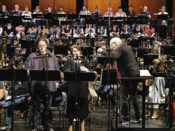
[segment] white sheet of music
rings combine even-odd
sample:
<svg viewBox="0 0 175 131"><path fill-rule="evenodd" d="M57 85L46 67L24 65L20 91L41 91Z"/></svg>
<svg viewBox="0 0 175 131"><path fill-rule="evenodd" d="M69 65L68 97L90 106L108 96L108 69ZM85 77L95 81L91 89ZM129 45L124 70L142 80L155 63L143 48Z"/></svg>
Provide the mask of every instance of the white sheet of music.
<svg viewBox="0 0 175 131"><path fill-rule="evenodd" d="M150 72L147 70L140 70L140 77L151 76Z"/></svg>

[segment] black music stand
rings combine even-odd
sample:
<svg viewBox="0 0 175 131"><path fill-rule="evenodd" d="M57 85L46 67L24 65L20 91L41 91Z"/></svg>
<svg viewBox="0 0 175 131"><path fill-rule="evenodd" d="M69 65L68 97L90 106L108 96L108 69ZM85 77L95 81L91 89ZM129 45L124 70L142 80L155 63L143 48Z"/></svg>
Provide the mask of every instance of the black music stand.
<svg viewBox="0 0 175 131"><path fill-rule="evenodd" d="M157 15L157 19L162 20L168 20L168 16L169 18L168 14L160 14L162 15Z"/></svg>
<svg viewBox="0 0 175 131"><path fill-rule="evenodd" d="M104 16L103 20L108 21L109 20L109 16L105 17ZM115 20L115 17L110 17L110 20Z"/></svg>
<svg viewBox="0 0 175 131"><path fill-rule="evenodd" d="M137 17L136 22L138 24L147 24L148 22L148 17L144 15L141 15Z"/></svg>
<svg viewBox="0 0 175 131"><path fill-rule="evenodd" d="M20 41L21 45L21 48L26 48L26 52L25 56L27 57L31 52L32 54L33 49L36 47L35 42L35 40L22 40Z"/></svg>
<svg viewBox="0 0 175 131"><path fill-rule="evenodd" d="M54 22L54 18L55 14L53 13L46 13L48 14L44 14L44 18L48 20L48 25L51 26L52 26Z"/></svg>
<svg viewBox="0 0 175 131"><path fill-rule="evenodd" d="M56 54L60 54L67 55L68 53L69 47L70 46L66 45L62 44L64 45L55 45L54 48L54 52L55 56Z"/></svg>
<svg viewBox="0 0 175 131"><path fill-rule="evenodd" d="M60 80L60 71L54 70L30 70L30 74L31 80L36 81L56 81Z"/></svg>
<svg viewBox="0 0 175 131"><path fill-rule="evenodd" d="M89 56L93 54L93 49L94 51L93 47L89 46L80 46L80 47L82 51L83 56L86 56L86 58L91 57Z"/></svg>
<svg viewBox="0 0 175 131"><path fill-rule="evenodd" d="M138 52L137 57L144 58L145 53L146 54L150 54L152 49L146 48L138 48L137 52L137 54Z"/></svg>
<svg viewBox="0 0 175 131"><path fill-rule="evenodd" d="M175 45L167 45L165 46L161 46L161 50L162 54L173 56L175 56Z"/></svg>
<svg viewBox="0 0 175 131"><path fill-rule="evenodd" d="M84 18L85 20L90 18L90 15L80 15L80 18Z"/></svg>
<svg viewBox="0 0 175 131"><path fill-rule="evenodd" d="M90 72L77 72L73 71L71 72L64 72L64 80L69 81L94 81L95 77L95 74Z"/></svg>
<svg viewBox="0 0 175 131"><path fill-rule="evenodd" d="M66 18L67 14L56 14L56 17L65 18Z"/></svg>
<svg viewBox="0 0 175 131"><path fill-rule="evenodd" d="M13 118L14 108L14 99L15 89L15 85L16 81L23 81L27 80L27 70L23 69L14 69L16 70L12 69L8 70L9 69L3 69L1 70L0 71L0 81L9 81L13 82L10 84L12 85L11 89L11 93L12 99L11 98L12 103L11 107L12 111L11 112L11 131L15 130L13 128L14 116Z"/></svg>
<svg viewBox="0 0 175 131"><path fill-rule="evenodd" d="M9 16L9 17L11 21L13 26L15 27L19 25L22 25L22 17L17 15L11 15L13 16Z"/></svg>
<svg viewBox="0 0 175 131"><path fill-rule="evenodd" d="M112 65L113 65L114 59L114 57L104 57L102 56L97 58L98 63L103 65L104 68L106 64L109 63Z"/></svg>
<svg viewBox="0 0 175 131"><path fill-rule="evenodd" d="M71 72L64 72L64 80L69 81L77 82L78 83L84 81L94 81L95 77L95 74L91 72L84 72L76 71L78 72L74 71L69 71ZM76 121L76 131L80 130L79 129L79 124L80 120L78 114L79 105L78 104L74 105L76 106L75 108L76 112L75 110L76 114L77 119L76 117L77 120ZM77 99L78 96L75 96L76 98L76 103L78 103L77 101L78 97Z"/></svg>
<svg viewBox="0 0 175 131"><path fill-rule="evenodd" d="M44 70L30 70L30 79L33 81L45 81L45 83L46 85L48 81L56 81L60 80L60 71L56 70L46 70L42 69ZM46 131L47 127L46 129L46 124L44 124L44 131Z"/></svg>
<svg viewBox="0 0 175 131"><path fill-rule="evenodd" d="M43 15L41 14L32 14L32 18L41 19L43 18Z"/></svg>
<svg viewBox="0 0 175 131"><path fill-rule="evenodd" d="M77 14L68 14L68 19L77 19L78 18Z"/></svg>
<svg viewBox="0 0 175 131"><path fill-rule="evenodd" d="M8 18L0 18L0 25L3 26L7 24L9 21L10 23L10 19Z"/></svg>
<svg viewBox="0 0 175 131"><path fill-rule="evenodd" d="M153 65L153 60L159 57L158 56L157 54L144 54L144 65Z"/></svg>
<svg viewBox="0 0 175 131"><path fill-rule="evenodd" d="M61 21L61 25L72 25L73 22L71 21Z"/></svg>
<svg viewBox="0 0 175 131"><path fill-rule="evenodd" d="M105 70L107 69L103 70L102 77L102 85L110 85L110 91L112 88L111 86L113 85L117 85L119 81L118 81L119 79L117 78L117 74L116 70ZM110 127L111 121L111 114L110 116L111 110L111 103L109 100L108 109L108 128ZM116 97L117 95L116 101L117 99L116 104L116 110L117 112L118 110L118 88L117 86L116 93ZM116 112L116 128L118 128L118 113ZM109 128L108 130L110 130Z"/></svg>

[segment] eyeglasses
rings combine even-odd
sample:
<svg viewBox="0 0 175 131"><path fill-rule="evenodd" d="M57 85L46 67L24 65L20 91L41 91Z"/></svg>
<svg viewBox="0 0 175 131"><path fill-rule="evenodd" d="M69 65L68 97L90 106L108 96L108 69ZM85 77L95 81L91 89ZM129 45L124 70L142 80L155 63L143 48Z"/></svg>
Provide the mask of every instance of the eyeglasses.
<svg viewBox="0 0 175 131"><path fill-rule="evenodd" d="M38 45L38 47L46 47L46 45Z"/></svg>

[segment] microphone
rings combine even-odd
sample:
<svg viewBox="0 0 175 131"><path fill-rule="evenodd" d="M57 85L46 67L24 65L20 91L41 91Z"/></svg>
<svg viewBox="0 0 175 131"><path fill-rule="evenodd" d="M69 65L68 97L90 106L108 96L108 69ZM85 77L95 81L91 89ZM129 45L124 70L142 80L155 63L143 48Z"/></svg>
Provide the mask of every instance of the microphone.
<svg viewBox="0 0 175 131"><path fill-rule="evenodd" d="M47 54L36 56L38 57L34 57L34 59L44 58L47 57L51 57L50 53L45 53Z"/></svg>

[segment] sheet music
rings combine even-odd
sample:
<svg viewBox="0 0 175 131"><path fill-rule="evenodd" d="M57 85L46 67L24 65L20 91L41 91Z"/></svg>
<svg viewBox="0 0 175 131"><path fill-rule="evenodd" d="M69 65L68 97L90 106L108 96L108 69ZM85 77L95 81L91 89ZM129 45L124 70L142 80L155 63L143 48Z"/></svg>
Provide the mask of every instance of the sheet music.
<svg viewBox="0 0 175 131"><path fill-rule="evenodd" d="M150 72L147 70L140 70L140 77L151 76Z"/></svg>

